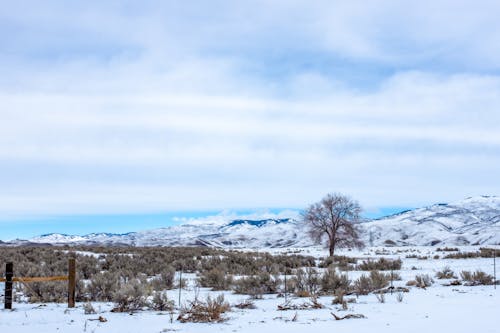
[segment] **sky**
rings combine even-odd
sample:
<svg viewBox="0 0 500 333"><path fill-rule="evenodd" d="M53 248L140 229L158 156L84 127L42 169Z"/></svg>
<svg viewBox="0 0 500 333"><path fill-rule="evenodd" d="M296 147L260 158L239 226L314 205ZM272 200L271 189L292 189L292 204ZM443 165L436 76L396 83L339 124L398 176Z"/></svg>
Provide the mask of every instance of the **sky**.
<svg viewBox="0 0 500 333"><path fill-rule="evenodd" d="M188 1L3 1L0 12L0 240L54 232L134 231L175 223L178 216L201 216L227 210L238 212L303 208L330 192L344 193L359 201L368 217L404 209L476 196L500 194L500 28L498 1Z"/></svg>

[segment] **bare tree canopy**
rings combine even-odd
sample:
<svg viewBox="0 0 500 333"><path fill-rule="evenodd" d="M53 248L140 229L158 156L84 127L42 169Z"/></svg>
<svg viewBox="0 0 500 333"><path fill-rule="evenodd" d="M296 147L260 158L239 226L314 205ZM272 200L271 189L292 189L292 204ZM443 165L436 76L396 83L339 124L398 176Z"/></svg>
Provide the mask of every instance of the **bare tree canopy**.
<svg viewBox="0 0 500 333"><path fill-rule="evenodd" d="M356 224L360 219L361 208L357 201L339 193L328 194L320 201L311 205L303 212L302 216L304 221L309 227L309 232L312 238L319 244L326 240L330 256L333 256L336 248L349 247L362 247L363 245L359 238L359 233Z"/></svg>

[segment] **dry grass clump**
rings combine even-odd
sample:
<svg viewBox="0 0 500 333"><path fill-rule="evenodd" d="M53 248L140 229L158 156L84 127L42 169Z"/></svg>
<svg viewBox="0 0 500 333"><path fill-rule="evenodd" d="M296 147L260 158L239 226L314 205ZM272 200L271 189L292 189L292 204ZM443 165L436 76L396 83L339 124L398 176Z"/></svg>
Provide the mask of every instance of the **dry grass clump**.
<svg viewBox="0 0 500 333"><path fill-rule="evenodd" d="M230 311L230 305L225 300L224 296L222 294L213 299L209 295L205 301L201 301L196 299L187 306L182 308L178 317L177 320L183 323L191 322L198 323L211 323L215 322L217 323L226 321L227 319L222 316L226 312Z"/></svg>

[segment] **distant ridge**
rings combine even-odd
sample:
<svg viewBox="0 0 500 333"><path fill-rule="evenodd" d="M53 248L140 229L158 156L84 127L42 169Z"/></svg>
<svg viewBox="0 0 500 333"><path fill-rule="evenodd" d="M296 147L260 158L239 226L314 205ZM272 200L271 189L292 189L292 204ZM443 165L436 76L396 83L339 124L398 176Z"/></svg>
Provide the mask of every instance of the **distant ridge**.
<svg viewBox="0 0 500 333"><path fill-rule="evenodd" d="M307 229L297 216L286 218L250 219L232 219L219 216L192 221L176 226L137 232L119 234L105 233L93 233L81 236L54 233L42 235L29 240L19 240L0 243L3 246L29 244L43 244L62 245L69 244L94 245L172 246L211 246L225 248L264 248L307 247L315 245L308 236ZM468 198L454 203L440 203L430 206L401 212L382 218L363 222L359 225L364 242L369 246L421 246L438 245L442 246L475 245L500 245L500 198L495 196L481 196Z"/></svg>

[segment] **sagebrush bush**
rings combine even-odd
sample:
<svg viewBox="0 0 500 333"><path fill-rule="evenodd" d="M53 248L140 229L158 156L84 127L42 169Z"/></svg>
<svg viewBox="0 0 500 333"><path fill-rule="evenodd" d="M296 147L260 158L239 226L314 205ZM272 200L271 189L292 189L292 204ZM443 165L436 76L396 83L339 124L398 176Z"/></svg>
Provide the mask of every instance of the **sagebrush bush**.
<svg viewBox="0 0 500 333"><path fill-rule="evenodd" d="M465 252L451 253L445 256L444 257L444 258L449 259L460 259L481 258L488 258L499 257L500 255L500 249L486 248L480 248L478 252Z"/></svg>
<svg viewBox="0 0 500 333"><path fill-rule="evenodd" d="M151 282L152 286L155 291L159 291L172 289L174 288L175 274L175 269L172 267L167 267L166 269L154 278Z"/></svg>
<svg viewBox="0 0 500 333"><path fill-rule="evenodd" d="M120 286L120 274L113 272L104 272L93 275L86 289L89 294L91 299L95 301L112 301L114 295L118 290Z"/></svg>
<svg viewBox="0 0 500 333"><path fill-rule="evenodd" d="M415 278L416 286L420 288L426 288L430 286L434 283L434 280L427 274L418 274L420 275L416 275Z"/></svg>
<svg viewBox="0 0 500 333"><path fill-rule="evenodd" d="M182 308L179 315L177 319L178 320L183 323L190 322L200 323L215 322L222 322L226 320L222 315L230 310L230 305L225 300L224 296L222 294L215 298L215 299L208 296L205 301L201 301L196 299L188 305Z"/></svg>
<svg viewBox="0 0 500 333"><path fill-rule="evenodd" d="M354 258L345 256L338 256L336 255L332 257L327 257L321 260L318 266L318 267L323 268L327 268L332 266L336 267L341 270L345 271L354 269L358 259Z"/></svg>
<svg viewBox="0 0 500 333"><path fill-rule="evenodd" d="M447 247L443 247L445 248L437 248L436 251L447 252L456 252L460 250L457 248Z"/></svg>
<svg viewBox="0 0 500 333"><path fill-rule="evenodd" d="M211 290L230 290L233 283L233 279L231 275L226 275L220 268L214 268L209 270L202 272L198 279L198 283L203 287L213 288Z"/></svg>
<svg viewBox="0 0 500 333"><path fill-rule="evenodd" d="M67 289L68 291L67 283L55 282L44 282L40 283L30 283L29 286L22 285L22 291L25 296L29 297L30 302L36 303L40 303L51 302L60 303L67 302Z"/></svg>
<svg viewBox="0 0 500 333"><path fill-rule="evenodd" d="M366 295L373 291L384 288L388 286L390 281L390 274L386 274L378 271L371 271L369 276L364 275L366 274L361 275L358 279L354 281L353 286L354 292L359 295Z"/></svg>
<svg viewBox="0 0 500 333"><path fill-rule="evenodd" d="M466 285L472 286L481 285L490 285L494 284L494 277L480 270L476 270L475 272L466 271L462 271L460 274L462 278L466 283Z"/></svg>
<svg viewBox="0 0 500 333"><path fill-rule="evenodd" d="M258 297L263 294L273 294L277 293L281 285L281 281L278 276L272 276L268 273L261 273L255 276L243 277L233 281L233 291L237 294L246 294L254 297Z"/></svg>
<svg viewBox="0 0 500 333"><path fill-rule="evenodd" d="M155 293L151 302L150 306L153 310L160 311L173 311L175 305L173 300L170 300L165 292L155 292Z"/></svg>
<svg viewBox="0 0 500 333"><path fill-rule="evenodd" d="M357 271L358 270L369 271L376 271L383 270L381 271L392 270L400 270L402 266L402 261L403 260L399 259L394 260L392 259L381 258L377 260L366 260L362 262L362 263L356 266Z"/></svg>
<svg viewBox="0 0 500 333"><path fill-rule="evenodd" d="M115 302L115 306L112 312L130 312L140 310L147 305L147 294L143 284L137 281L132 281L122 285L113 295L113 302Z"/></svg>
<svg viewBox="0 0 500 333"><path fill-rule="evenodd" d="M450 267L447 266L442 269L442 270L437 272L436 274L436 278L441 279L456 279L456 275Z"/></svg>
<svg viewBox="0 0 500 333"><path fill-rule="evenodd" d="M384 293L379 293L374 295L376 296L376 297L379 303L385 303L386 300L385 295Z"/></svg>
<svg viewBox="0 0 500 333"><path fill-rule="evenodd" d="M375 270L370 272L370 279L374 290L381 289L388 286L391 280L391 276L390 273L383 273Z"/></svg>
<svg viewBox="0 0 500 333"><path fill-rule="evenodd" d="M335 269L331 267L325 270L321 279L321 291L324 293L336 293L340 291L344 293L350 290L350 281L346 274L338 274Z"/></svg>
<svg viewBox="0 0 500 333"><path fill-rule="evenodd" d="M233 306L239 309L255 309L257 308L253 300L252 299L248 299L244 301L236 304Z"/></svg>
<svg viewBox="0 0 500 333"><path fill-rule="evenodd" d="M297 269L294 276L290 280L290 288L287 289L294 292L296 296L303 297L308 297L313 296L317 294L320 288L320 277L319 272L315 269L309 267L305 269Z"/></svg>
<svg viewBox="0 0 500 333"><path fill-rule="evenodd" d="M92 304L89 302L88 302L83 305L84 313L84 314L88 315L92 314L96 314L96 311Z"/></svg>

